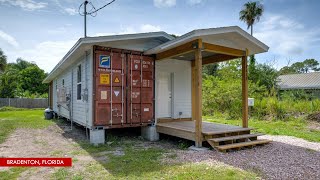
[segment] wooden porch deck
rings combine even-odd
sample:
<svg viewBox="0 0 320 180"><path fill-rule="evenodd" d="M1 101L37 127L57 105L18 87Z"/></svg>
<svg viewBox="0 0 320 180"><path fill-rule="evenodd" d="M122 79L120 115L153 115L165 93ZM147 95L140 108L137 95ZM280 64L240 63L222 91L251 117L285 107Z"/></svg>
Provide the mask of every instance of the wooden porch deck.
<svg viewBox="0 0 320 180"><path fill-rule="evenodd" d="M230 149L239 149L245 147L253 147L253 146L265 144L271 142L268 140L258 140L257 137L258 136L264 135L260 133L252 134L251 133L252 128L245 128L237 126L216 123L206 122L202 122L202 131L201 142L206 141L214 148L220 151L226 151ZM173 120L167 119L164 121L158 121L156 126L157 132L189 140L196 141L195 125L195 121L187 120Z"/></svg>
<svg viewBox="0 0 320 180"><path fill-rule="evenodd" d="M161 122L157 124L157 132L182 138L190 140L195 141L195 122L193 121L173 121L171 122ZM205 136L218 136L222 134L226 134L242 132L251 132L249 131L253 129L251 128L244 128L237 126L207 122L202 122L202 134L203 136L202 141L206 141L204 137Z"/></svg>

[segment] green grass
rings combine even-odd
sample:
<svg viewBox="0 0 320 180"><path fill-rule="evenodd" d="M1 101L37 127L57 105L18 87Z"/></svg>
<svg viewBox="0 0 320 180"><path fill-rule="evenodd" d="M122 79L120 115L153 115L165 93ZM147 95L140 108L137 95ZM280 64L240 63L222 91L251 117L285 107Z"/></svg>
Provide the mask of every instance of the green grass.
<svg viewBox="0 0 320 180"><path fill-rule="evenodd" d="M118 155L108 154L108 161L106 162L95 163L89 164L86 168L86 172L90 172L90 175L84 175L89 179L93 179L98 178L93 175L98 174L100 179L257 179L257 174L238 169L225 165L211 166L204 164L183 164L179 163L171 164L166 164L161 161L163 154L169 151L157 148L148 148L144 149L140 147L139 148L132 146L124 146L124 155Z"/></svg>
<svg viewBox="0 0 320 180"><path fill-rule="evenodd" d="M63 180L68 178L70 174L67 168L60 168L55 172L53 173L52 178L56 180Z"/></svg>
<svg viewBox="0 0 320 180"><path fill-rule="evenodd" d="M47 127L52 124L53 124L53 122L48 120L44 120L43 111L44 110L21 110L15 111L12 110L8 111L0 111L0 144L3 143L10 133L14 131L17 128L43 128Z"/></svg>
<svg viewBox="0 0 320 180"><path fill-rule="evenodd" d="M3 180L8 180L17 179L20 175L23 172L27 170L27 168L23 167L13 167L15 168L11 168L8 170L4 171L0 171L0 179Z"/></svg>
<svg viewBox="0 0 320 180"><path fill-rule="evenodd" d="M74 152L74 155L86 155L96 157L107 156L107 160L103 161L98 160L84 165L85 170L78 171L74 171L70 168L57 168L51 176L52 179L138 179L256 179L257 175L254 173L235 168L225 165L218 165L211 166L204 164L188 164L174 163L168 164L161 161L164 154L170 151L159 148L148 148L143 146L143 141L138 138L128 137L107 136L107 138L107 142L114 142L110 145L105 145L95 146L91 145L87 142L78 142L77 147L82 148ZM17 128L44 128L54 123L53 121L44 120L43 115L43 110L23 110L15 111L0 111L0 143L4 142L8 135ZM5 171L0 171L0 179L15 179L19 177L21 173L27 170L27 168L12 168ZM115 155L111 152L119 148L124 151L124 155ZM53 151L47 155L59 155L61 151ZM101 151L110 151L110 153L100 155ZM174 153L169 156L172 159L176 158L176 154ZM74 164L80 161L75 157ZM181 147L185 147L182 143ZM42 142L37 142L41 144Z"/></svg>
<svg viewBox="0 0 320 180"><path fill-rule="evenodd" d="M320 131L318 130L313 130L308 128L308 122L300 118L296 119L291 119L286 121L276 120L269 121L263 120L250 119L249 122L249 127L255 128L255 132L256 131L267 134L274 135L281 135L294 136L300 138L302 138L306 140L316 142L320 142ZM240 125L241 127L241 120L226 120L225 118L219 117L210 117L206 116L208 117L204 117L205 121L235 125Z"/></svg>

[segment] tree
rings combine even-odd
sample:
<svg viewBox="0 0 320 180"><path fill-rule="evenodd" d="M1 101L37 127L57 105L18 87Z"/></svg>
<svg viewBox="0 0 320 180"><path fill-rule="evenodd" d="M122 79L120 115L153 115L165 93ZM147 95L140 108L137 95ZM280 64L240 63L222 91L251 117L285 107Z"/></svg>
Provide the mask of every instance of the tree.
<svg viewBox="0 0 320 180"><path fill-rule="evenodd" d="M3 98L11 98L15 97L16 91L17 93L18 81L18 75L19 71L14 67L13 63L9 63L6 68L4 72L1 74L0 79L0 97Z"/></svg>
<svg viewBox="0 0 320 180"><path fill-rule="evenodd" d="M48 88L47 84L42 84L43 79L46 77L46 73L41 69L34 63L18 58L16 63L8 63L4 72L0 76L0 97L11 97L9 98L18 97L26 97L26 94L39 96L47 92Z"/></svg>
<svg viewBox="0 0 320 180"><path fill-rule="evenodd" d="M37 94L35 93L42 94L43 94L47 92L48 91L48 87L47 85L42 83L43 79L46 77L46 73L36 65L34 65L26 68L19 72L19 86L24 92L27 91L31 93L32 94Z"/></svg>
<svg viewBox="0 0 320 180"><path fill-rule="evenodd" d="M17 58L15 65L14 63L15 68L19 70L20 71L27 68L31 66L37 66L37 65L31 62L29 62L21 58Z"/></svg>
<svg viewBox="0 0 320 180"><path fill-rule="evenodd" d="M7 64L7 58L3 51L2 51L0 47L0 71L1 73L4 72Z"/></svg>
<svg viewBox="0 0 320 180"><path fill-rule="evenodd" d="M245 3L243 8L240 12L239 15L240 15L239 19L247 24L247 27L248 29L251 28L251 35L253 35L253 25L254 23L259 21L261 16L262 16L264 10L263 5L258 2L250 2L252 1Z"/></svg>
<svg viewBox="0 0 320 180"><path fill-rule="evenodd" d="M268 91L269 95L270 94L272 89L276 86L277 79L278 77L278 73L276 69L275 69L271 66L267 64L258 64L253 74L252 75L252 81L260 86L264 86Z"/></svg>
<svg viewBox="0 0 320 180"><path fill-rule="evenodd" d="M279 70L280 74L286 74L303 73L307 73L311 71L320 71L319 64L319 62L317 60L313 59L307 59L302 62L298 62L294 63L290 66L285 66Z"/></svg>
<svg viewBox="0 0 320 180"><path fill-rule="evenodd" d="M319 62L314 59L307 59L303 62L305 66L305 73L308 73L310 70L315 71L319 71L320 69L318 66L319 66Z"/></svg>
<svg viewBox="0 0 320 180"><path fill-rule="evenodd" d="M249 59L248 72L248 78L249 80L253 80L254 79L254 75L257 73L255 73L256 69L256 60L254 55L251 55Z"/></svg>
<svg viewBox="0 0 320 180"><path fill-rule="evenodd" d="M207 75L213 75L213 76L217 75L218 65L217 63L213 64L208 64L203 66L203 73Z"/></svg>

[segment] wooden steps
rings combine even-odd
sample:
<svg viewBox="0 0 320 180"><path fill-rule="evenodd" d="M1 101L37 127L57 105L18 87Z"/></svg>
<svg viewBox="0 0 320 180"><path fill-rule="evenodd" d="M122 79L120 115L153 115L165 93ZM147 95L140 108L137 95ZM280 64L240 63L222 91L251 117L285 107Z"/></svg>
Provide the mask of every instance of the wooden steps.
<svg viewBox="0 0 320 180"><path fill-rule="evenodd" d="M265 134L259 133L256 134L248 134L233 136L229 136L225 137L217 138L208 139L207 141L220 142L225 141L236 140L241 139L252 138L263 135Z"/></svg>
<svg viewBox="0 0 320 180"><path fill-rule="evenodd" d="M207 135L205 136L208 143L214 148L220 151L225 152L228 150L235 149L240 149L244 147L252 147L258 145L262 145L271 142L271 140L258 140L257 137L265 134L260 133L250 134L250 128L244 128L240 131L237 131L220 134L214 134L217 136Z"/></svg>
<svg viewBox="0 0 320 180"><path fill-rule="evenodd" d="M231 144L218 146L214 147L221 151L225 151L231 149L244 147L248 147L252 146L265 144L271 142L271 140L270 140L260 139L262 140L257 140L245 142Z"/></svg>
<svg viewBox="0 0 320 180"><path fill-rule="evenodd" d="M245 132L249 131L250 133L250 130L253 130L253 128L241 128L237 129L232 129L220 131L206 132L201 133L206 136L215 135L230 133L236 133Z"/></svg>

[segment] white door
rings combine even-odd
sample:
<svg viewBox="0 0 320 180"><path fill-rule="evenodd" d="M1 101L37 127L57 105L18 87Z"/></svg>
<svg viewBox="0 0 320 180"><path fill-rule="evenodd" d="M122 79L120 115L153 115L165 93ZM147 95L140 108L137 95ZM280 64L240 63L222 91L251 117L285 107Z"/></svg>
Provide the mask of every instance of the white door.
<svg viewBox="0 0 320 180"><path fill-rule="evenodd" d="M172 98L171 73L165 72L159 72L158 77L159 77L157 82L158 86L157 90L158 94L157 100L158 102L158 117L171 117L172 103Z"/></svg>

